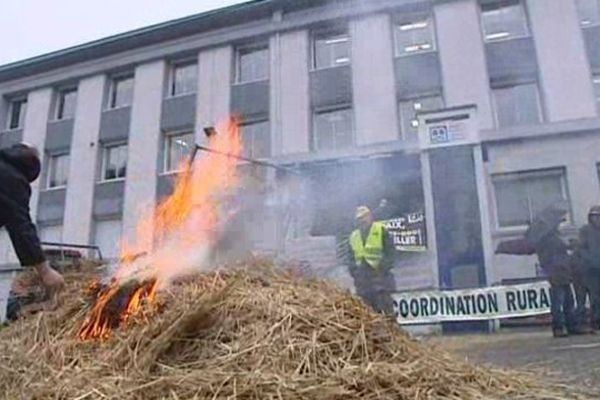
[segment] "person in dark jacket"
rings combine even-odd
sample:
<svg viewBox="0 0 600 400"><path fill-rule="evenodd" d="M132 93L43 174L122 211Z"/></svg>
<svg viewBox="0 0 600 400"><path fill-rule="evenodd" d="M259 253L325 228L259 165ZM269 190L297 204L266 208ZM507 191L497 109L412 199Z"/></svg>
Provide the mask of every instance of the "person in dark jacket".
<svg viewBox="0 0 600 400"><path fill-rule="evenodd" d="M31 183L37 179L40 173L41 165L38 152L35 148L25 144L17 144L9 148L0 150L0 227L4 227L8 233L16 254L22 266L27 267L32 267L36 270L48 292L50 303L55 306L57 293L64 287L64 279L60 274L50 267L44 256L36 228L30 217L29 203L31 195Z"/></svg>
<svg viewBox="0 0 600 400"><path fill-rule="evenodd" d="M550 232L534 245L537 256L541 267L548 277L550 284L552 323L553 333L555 337L561 337L566 336L570 333L575 334L579 333L579 328L575 315L573 294L571 288L572 279L571 266L571 261L568 251L568 246L560 237L557 229Z"/></svg>
<svg viewBox="0 0 600 400"><path fill-rule="evenodd" d="M589 328L586 327L591 326L587 320L587 314L586 303L588 298L591 299L588 282L588 273L582 260L579 242L577 239L571 239L569 242L571 256L571 260L573 287L575 294L575 298L576 304L575 313L578 325L588 333L591 333Z"/></svg>
<svg viewBox="0 0 600 400"><path fill-rule="evenodd" d="M572 261L569 252L569 246L561 239L558 229L560 224L564 219L568 210L560 204L549 207L540 212L532 222L526 232L524 238L500 243L496 251L499 254L513 254L517 255L536 254L541 267L548 279L550 286L552 324L553 336L558 337L563 337L569 334L579 334L584 333L578 324L575 315L573 294L571 289L572 277Z"/></svg>
<svg viewBox="0 0 600 400"><path fill-rule="evenodd" d="M354 281L357 295L378 312L383 312L391 316L393 311L391 295L395 290L395 281L392 271L394 259L394 247L390 236L381 222L377 222L369 208L364 205L357 208L355 217L357 226L350 236L349 242L352 258L349 269Z"/></svg>
<svg viewBox="0 0 600 400"><path fill-rule="evenodd" d="M582 227L579 234L580 250L580 255L585 273L585 279L590 294L591 310L591 319L590 324L592 329L596 330L600 329L600 206L595 206L590 209L588 216L588 224Z"/></svg>

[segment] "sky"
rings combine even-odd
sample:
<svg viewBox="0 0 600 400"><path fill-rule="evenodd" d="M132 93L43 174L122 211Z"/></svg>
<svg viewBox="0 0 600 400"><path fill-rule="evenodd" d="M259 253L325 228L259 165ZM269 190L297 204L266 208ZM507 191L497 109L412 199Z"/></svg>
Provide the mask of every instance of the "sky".
<svg viewBox="0 0 600 400"><path fill-rule="evenodd" d="M182 17L231 5L245 2L247 0L18 0L12 1L0 0L0 65L10 63L116 34Z"/></svg>

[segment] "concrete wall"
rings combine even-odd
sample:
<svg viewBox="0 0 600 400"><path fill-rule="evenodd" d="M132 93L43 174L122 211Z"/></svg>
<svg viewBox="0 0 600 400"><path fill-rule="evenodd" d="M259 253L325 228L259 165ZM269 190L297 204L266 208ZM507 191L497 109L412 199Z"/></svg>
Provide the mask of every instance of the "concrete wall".
<svg viewBox="0 0 600 400"><path fill-rule="evenodd" d="M442 68L444 95L445 102L447 107L469 104L477 104L481 128L488 128L493 126L493 118L484 47L481 30L479 7L476 0L462 0L437 4L434 9L437 31L437 37Z"/></svg>
<svg viewBox="0 0 600 400"><path fill-rule="evenodd" d="M157 159L161 143L160 118L163 96L163 88L166 66L163 60L137 66L135 71L134 98L131 117L131 122L128 151L128 165L125 192L123 218L123 234L128 241L134 239L138 223L145 210L154 208L156 196ZM146 247L152 243L144 243Z"/></svg>
<svg viewBox="0 0 600 400"><path fill-rule="evenodd" d="M45 88L29 93L28 98L27 112L25 117L25 121L23 135L23 141L31 144L40 150L40 155L42 159L42 165L44 165L44 156L43 151L47 128L47 123L49 118L50 106L52 99L53 91L49 88ZM41 178L32 183L32 195L30 201L30 213L34 221L37 211L38 199L41 182Z"/></svg>
<svg viewBox="0 0 600 400"><path fill-rule="evenodd" d="M231 91L233 52L232 46L226 46L207 50L200 52L198 58L198 89L196 111L197 140L204 140L204 134L201 132L203 127L216 125L230 116Z"/></svg>
<svg viewBox="0 0 600 400"><path fill-rule="evenodd" d="M274 154L282 154L300 152L305 152L309 151L310 122L311 118L310 111L309 88L308 68L309 64L309 36L308 31L302 30L283 34L280 37L280 58L276 61L280 64L276 69L277 73L271 75L272 97L271 110L271 116L276 109L277 114L272 119L272 130L274 139ZM289 79L292 75L295 79Z"/></svg>
<svg viewBox="0 0 600 400"><path fill-rule="evenodd" d="M539 67L547 119L553 121L591 117L596 116L596 107L593 92L590 69L575 3L573 0L528 0L527 4L534 37Z"/></svg>
<svg viewBox="0 0 600 400"><path fill-rule="evenodd" d="M399 129L395 88L391 25L390 16L386 14L367 16L350 22L352 65L353 93L356 133L356 141L358 145L389 141L399 138Z"/></svg>
<svg viewBox="0 0 600 400"><path fill-rule="evenodd" d="M103 74L84 79L80 82L78 90L78 105L74 125L73 139L71 147L69 176L66 195L63 238L67 243L89 244L92 226L92 214L94 186L96 181L96 174L97 158L99 154L98 145L98 137L100 129L102 102L106 79Z"/></svg>

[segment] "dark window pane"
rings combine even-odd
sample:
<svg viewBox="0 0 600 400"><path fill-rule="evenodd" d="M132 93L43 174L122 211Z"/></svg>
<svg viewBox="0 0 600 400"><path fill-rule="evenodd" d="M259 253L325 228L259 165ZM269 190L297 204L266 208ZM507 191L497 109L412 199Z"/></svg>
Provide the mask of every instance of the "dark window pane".
<svg viewBox="0 0 600 400"><path fill-rule="evenodd" d="M534 124L540 122L541 116L537 84L526 84L503 88L493 89L498 126L501 127L508 127L512 126Z"/></svg>
<svg viewBox="0 0 600 400"><path fill-rule="evenodd" d="M175 65L173 68L173 73L172 82L171 95L179 95L187 93L193 93L197 91L197 64L188 64L186 65Z"/></svg>
<svg viewBox="0 0 600 400"><path fill-rule="evenodd" d="M314 42L314 66L316 69L325 68L348 64L350 61L350 41L347 34L332 34L334 35L320 36L315 37Z"/></svg>
<svg viewBox="0 0 600 400"><path fill-rule="evenodd" d="M120 178L124 178L126 176L127 154L128 149L127 145L116 146L108 147L105 152L105 163L104 180L108 180Z"/></svg>
<svg viewBox="0 0 600 400"><path fill-rule="evenodd" d="M49 160L48 183L48 188L62 187L66 186L68 181L69 163L69 154L59 155L51 156Z"/></svg>
<svg viewBox="0 0 600 400"><path fill-rule="evenodd" d="M134 82L132 76L127 78L118 78L113 81L113 86L111 103L111 107L114 108L126 106L131 105L133 98L133 84Z"/></svg>
<svg viewBox="0 0 600 400"><path fill-rule="evenodd" d="M57 119L61 120L64 119L69 119L74 117L76 108L77 98L77 90L69 90L67 91L61 91L59 95L58 104L58 108Z"/></svg>
<svg viewBox="0 0 600 400"><path fill-rule="evenodd" d="M432 20L428 17L424 17L422 18L416 18L411 21L407 21L396 25L395 30L396 54L397 56L431 51L435 50L435 35Z"/></svg>
<svg viewBox="0 0 600 400"><path fill-rule="evenodd" d="M504 0L492 3L487 3L482 5L482 21L486 41L492 41L525 36L529 33L526 15L523 6L519 0Z"/></svg>
<svg viewBox="0 0 600 400"><path fill-rule="evenodd" d="M314 119L314 147L316 151L340 149L350 147L354 144L353 133L353 114L351 109L341 109L332 111L316 113Z"/></svg>
<svg viewBox="0 0 600 400"><path fill-rule="evenodd" d="M243 143L243 152L246 157L257 158L265 158L269 157L271 153L270 144L270 125L268 121L262 121L246 124L241 126L241 135Z"/></svg>
<svg viewBox="0 0 600 400"><path fill-rule="evenodd" d="M547 207L558 202L568 201L565 176L564 170L550 170L552 171L514 173L493 177L499 227L524 226L528 225L538 213Z"/></svg>
<svg viewBox="0 0 600 400"><path fill-rule="evenodd" d="M248 48L246 49L239 49L237 53L237 75L239 83L256 81L269 79L269 53L268 48Z"/></svg>
<svg viewBox="0 0 600 400"><path fill-rule="evenodd" d="M166 143L165 156L166 154L165 172L176 171L180 169L183 162L188 159L195 142L195 137L193 132L173 135L168 135L165 142Z"/></svg>
<svg viewBox="0 0 600 400"><path fill-rule="evenodd" d="M25 100L12 101L10 108L9 121L9 129L18 129L23 127L26 113L27 105L27 101Z"/></svg>

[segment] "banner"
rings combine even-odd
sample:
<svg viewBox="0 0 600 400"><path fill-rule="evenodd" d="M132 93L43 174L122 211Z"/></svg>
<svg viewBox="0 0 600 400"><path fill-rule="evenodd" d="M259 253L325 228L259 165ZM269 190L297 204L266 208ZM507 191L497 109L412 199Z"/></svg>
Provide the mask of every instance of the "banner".
<svg viewBox="0 0 600 400"><path fill-rule="evenodd" d="M382 221L386 229L391 236L396 250L407 252L419 252L426 251L427 247L427 241L425 217L423 212L408 213L400 217L384 221Z"/></svg>
<svg viewBox="0 0 600 400"><path fill-rule="evenodd" d="M478 289L456 290L439 290L397 293L392 295L394 311L399 324L421 324L442 322L482 320L529 316L550 313L550 285L546 281L506 286L498 286Z"/></svg>

